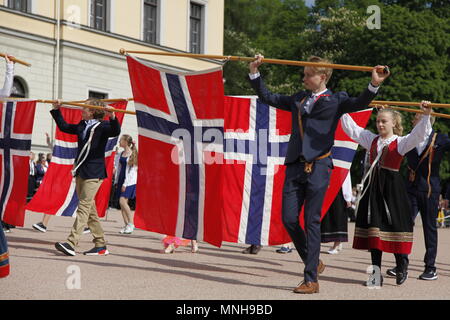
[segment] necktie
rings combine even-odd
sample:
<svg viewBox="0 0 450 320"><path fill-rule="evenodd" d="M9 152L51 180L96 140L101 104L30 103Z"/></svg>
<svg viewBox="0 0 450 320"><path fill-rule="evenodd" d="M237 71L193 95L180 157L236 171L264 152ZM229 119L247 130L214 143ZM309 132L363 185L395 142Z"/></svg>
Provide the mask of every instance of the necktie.
<svg viewBox="0 0 450 320"><path fill-rule="evenodd" d="M85 140L87 133L89 129L90 128L99 121L97 120L93 119L91 120L87 120L86 122L86 126L84 130L83 131L82 139Z"/></svg>
<svg viewBox="0 0 450 320"><path fill-rule="evenodd" d="M311 109L315 99L315 95L313 94L311 94L308 98L305 105L305 111L309 114L311 111Z"/></svg>

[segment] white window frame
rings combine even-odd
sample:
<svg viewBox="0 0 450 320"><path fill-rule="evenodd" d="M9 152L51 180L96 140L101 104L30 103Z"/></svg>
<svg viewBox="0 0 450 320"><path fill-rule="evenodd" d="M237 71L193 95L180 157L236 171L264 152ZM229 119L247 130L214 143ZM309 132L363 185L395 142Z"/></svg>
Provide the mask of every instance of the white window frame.
<svg viewBox="0 0 450 320"><path fill-rule="evenodd" d="M165 0L158 0L157 7L157 14L156 35L156 43L152 45L161 45L162 43L162 29L163 31L161 20ZM140 34L140 40L144 42L145 42L144 32L144 4L144 0L141 0L141 13ZM146 42L146 43L151 44L147 42Z"/></svg>
<svg viewBox="0 0 450 320"><path fill-rule="evenodd" d="M28 0L27 1L27 7L31 8L30 9L28 13L36 14L36 1ZM4 0L4 6L9 8L9 1L11 0Z"/></svg>
<svg viewBox="0 0 450 320"><path fill-rule="evenodd" d="M114 32L115 18L115 14L114 16L115 10L115 0L106 0L107 2L106 31L102 31L104 32L108 32L112 33ZM94 28L96 30L92 24L91 15L92 0L89 0L88 6L87 11L88 9L88 25L90 28Z"/></svg>
<svg viewBox="0 0 450 320"><path fill-rule="evenodd" d="M187 29L186 33L187 37L186 52L190 52L190 35L191 29L190 22L191 8L190 4L193 3L203 6L202 14L201 37L201 44L200 53L206 53L206 49L208 48L207 43L207 27L208 19L207 21L208 13L208 6L209 0L187 0Z"/></svg>
<svg viewBox="0 0 450 320"><path fill-rule="evenodd" d="M92 91L104 94L106 94L106 99L109 99L111 96L112 90L110 89L103 88L91 86L87 86L86 89L86 99L89 99L89 91Z"/></svg>

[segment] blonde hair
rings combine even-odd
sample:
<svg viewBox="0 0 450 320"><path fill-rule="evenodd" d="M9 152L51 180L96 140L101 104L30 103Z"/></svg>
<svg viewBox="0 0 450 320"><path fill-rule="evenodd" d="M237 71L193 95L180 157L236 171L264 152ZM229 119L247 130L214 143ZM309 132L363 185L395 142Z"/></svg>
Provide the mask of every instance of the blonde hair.
<svg viewBox="0 0 450 320"><path fill-rule="evenodd" d="M136 166L138 161L138 153L136 145L131 135L125 134L123 134L121 138L125 140L127 144L127 146L129 146L132 152L128 160L128 165L131 167Z"/></svg>
<svg viewBox="0 0 450 320"><path fill-rule="evenodd" d="M389 108L383 108L385 109L380 109L378 112L378 114L385 113L387 112L391 114L394 124L393 132L395 135L402 136L403 134L402 118L401 114L397 111Z"/></svg>
<svg viewBox="0 0 450 320"><path fill-rule="evenodd" d="M326 76L325 83L329 83L328 82L332 75L333 69L329 68L321 67L309 67L317 74L325 74ZM325 63L330 64L333 62L332 61L327 59L321 58L317 56L310 56L308 59L309 62L320 63Z"/></svg>
<svg viewBox="0 0 450 320"><path fill-rule="evenodd" d="M131 148L132 152L129 158L128 163L128 164L130 167L137 166L138 162L138 153L137 148L133 140Z"/></svg>

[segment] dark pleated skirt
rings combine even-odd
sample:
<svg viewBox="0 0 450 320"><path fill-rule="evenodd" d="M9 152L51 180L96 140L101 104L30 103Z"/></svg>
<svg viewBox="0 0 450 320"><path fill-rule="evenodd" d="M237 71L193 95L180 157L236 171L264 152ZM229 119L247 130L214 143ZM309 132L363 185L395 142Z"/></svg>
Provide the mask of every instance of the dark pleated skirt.
<svg viewBox="0 0 450 320"><path fill-rule="evenodd" d="M322 220L321 225L321 243L336 242L348 242L348 230L347 226L348 220L348 214L346 208L346 204L345 200L343 196L342 190L340 190L332 204Z"/></svg>
<svg viewBox="0 0 450 320"><path fill-rule="evenodd" d="M356 220L353 248L358 249L376 249L391 253L410 254L413 241L413 222L411 216L411 209L404 182L402 177L399 172L381 168L375 168L372 174L372 180L366 193L359 203Z"/></svg>

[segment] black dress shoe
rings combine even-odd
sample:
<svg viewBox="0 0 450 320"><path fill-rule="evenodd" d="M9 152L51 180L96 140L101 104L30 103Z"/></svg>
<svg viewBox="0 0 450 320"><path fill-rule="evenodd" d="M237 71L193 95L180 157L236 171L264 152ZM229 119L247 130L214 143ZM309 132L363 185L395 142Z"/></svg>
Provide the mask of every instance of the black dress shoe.
<svg viewBox="0 0 450 320"><path fill-rule="evenodd" d="M407 279L408 277L408 272L406 271L398 271L396 274L396 284L399 285L403 284Z"/></svg>
<svg viewBox="0 0 450 320"><path fill-rule="evenodd" d="M261 250L262 246L256 245L252 245L251 252L249 253L254 254L256 254Z"/></svg>
<svg viewBox="0 0 450 320"><path fill-rule="evenodd" d="M387 275L392 277L396 277L397 271L398 270L394 267L395 268L388 269L386 273Z"/></svg>
<svg viewBox="0 0 450 320"><path fill-rule="evenodd" d="M244 254L250 254L252 249L252 245L248 247L241 252Z"/></svg>

